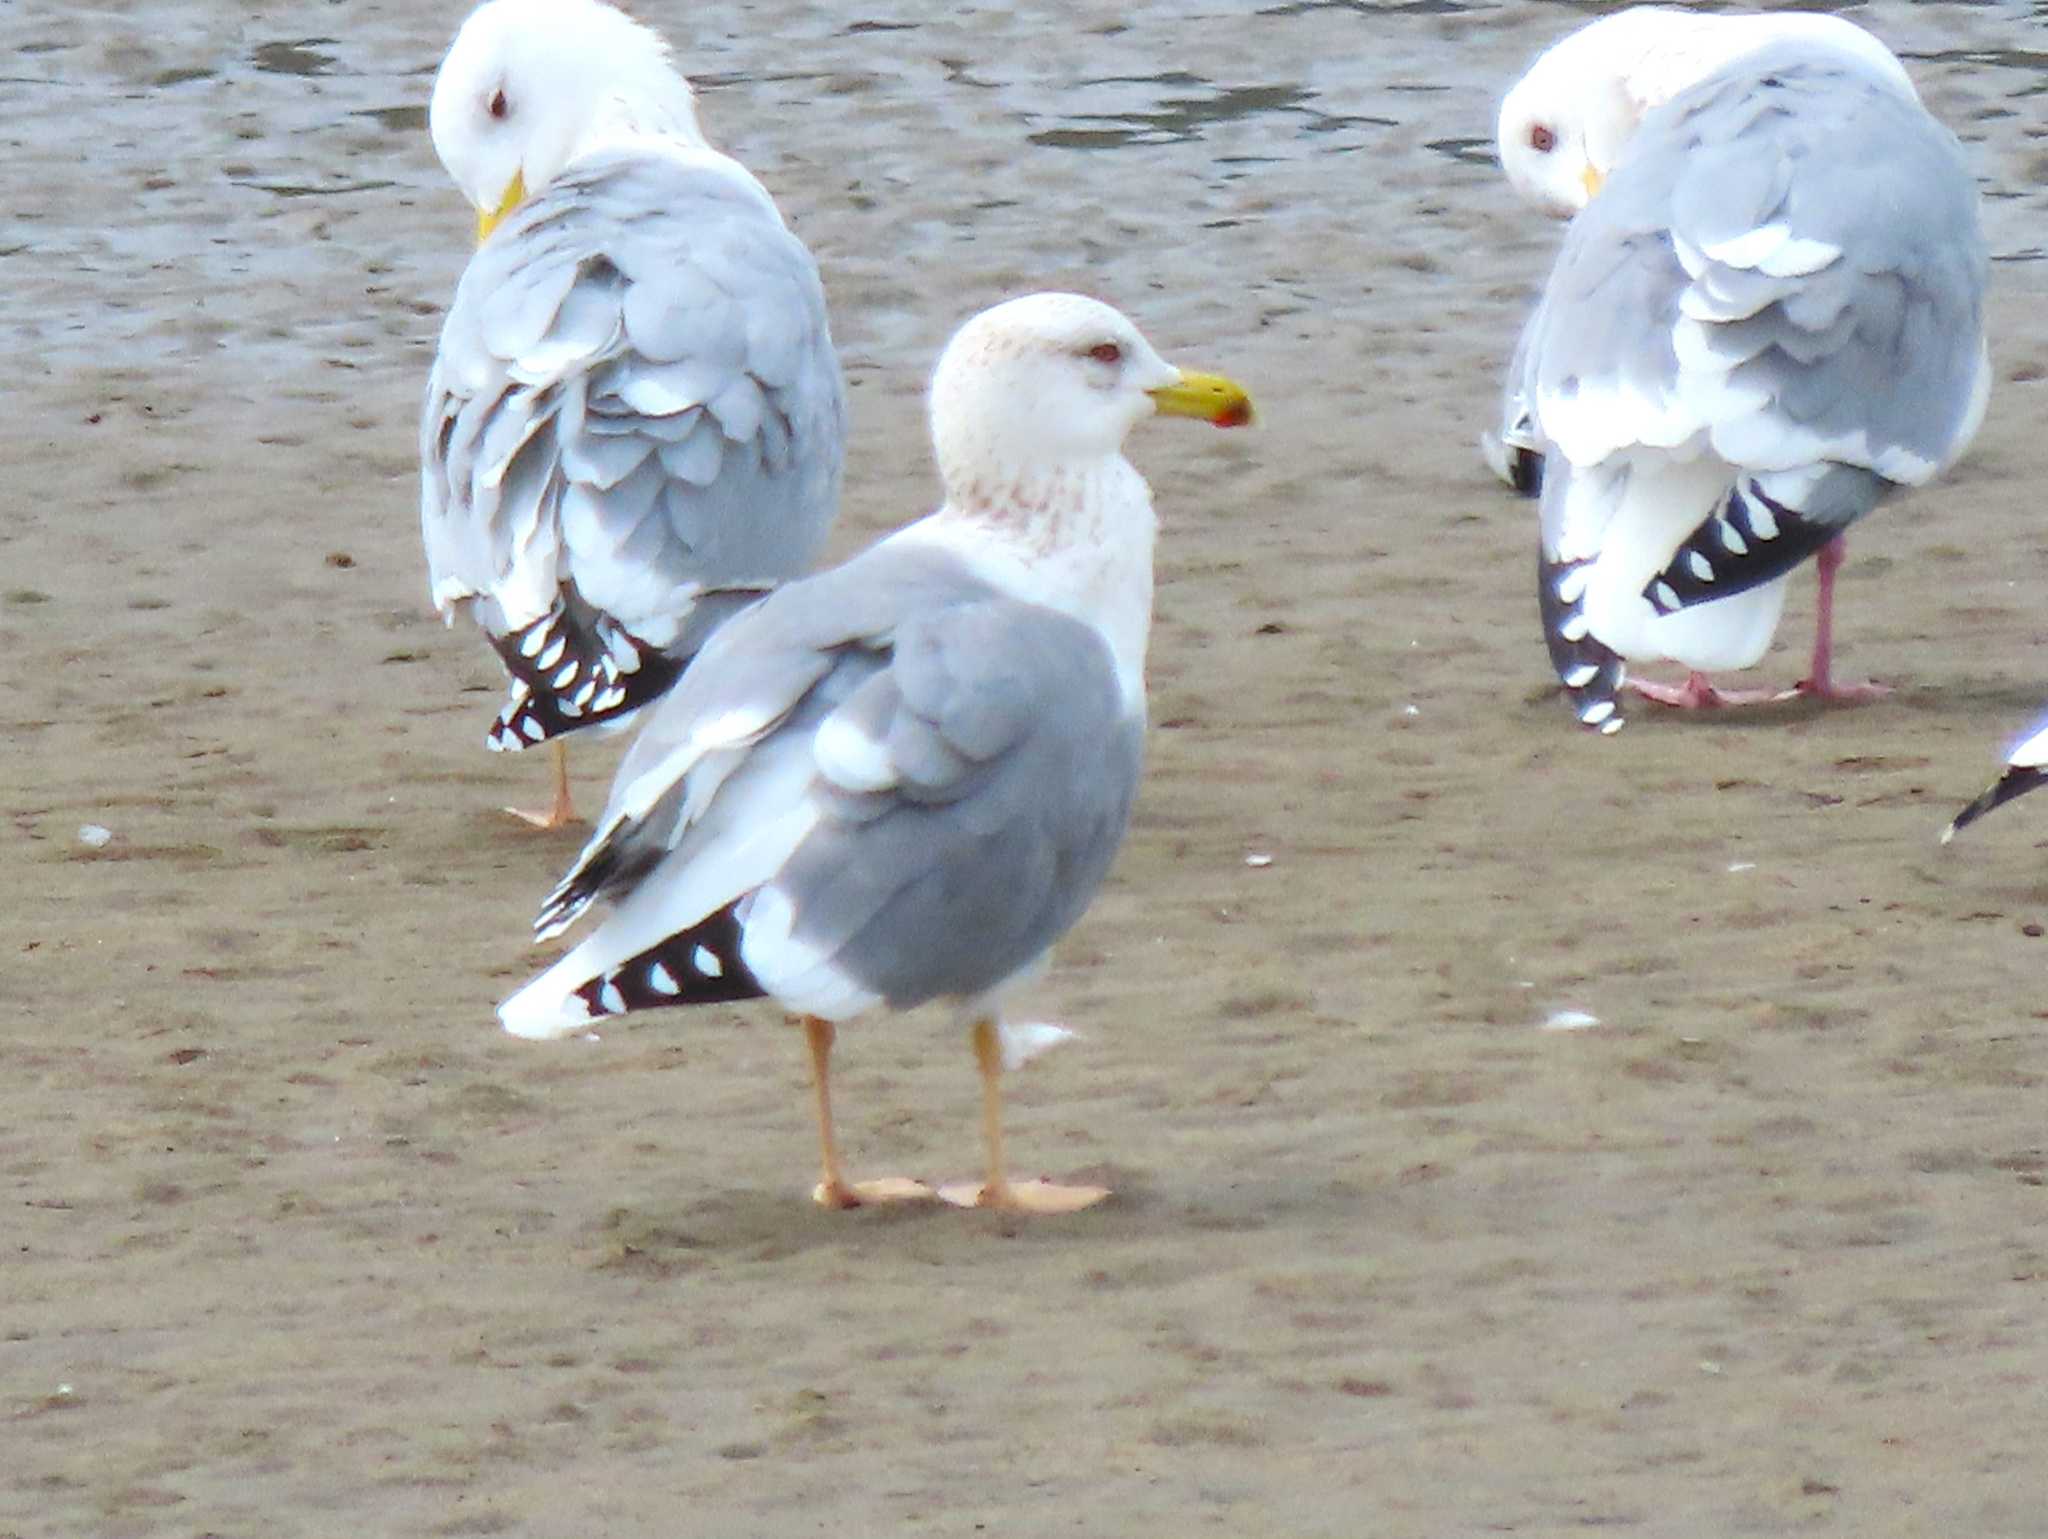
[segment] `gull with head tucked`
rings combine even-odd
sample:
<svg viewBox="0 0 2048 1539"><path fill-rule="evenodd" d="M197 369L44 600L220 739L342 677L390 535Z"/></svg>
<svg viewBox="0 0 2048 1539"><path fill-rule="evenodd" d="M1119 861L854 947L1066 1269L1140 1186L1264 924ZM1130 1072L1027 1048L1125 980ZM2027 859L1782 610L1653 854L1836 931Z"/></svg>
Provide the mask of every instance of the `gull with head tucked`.
<svg viewBox="0 0 2048 1539"><path fill-rule="evenodd" d="M1003 999L1086 909L1121 843L1140 776L1155 518L1146 483L1121 452L1126 432L1154 413L1234 426L1250 420L1250 400L1236 384L1170 366L1116 309L1073 294L1039 294L1006 302L969 320L947 346L933 376L928 407L944 505L837 568L787 585L722 628L675 690L648 713L594 836L535 922L543 939L562 931L599 899L611 910L569 953L499 1007L504 1027L521 1037L562 1037L620 1012L769 996L803 1020L812 1059L823 1172L814 1197L836 1207L932 1193L916 1181L848 1182L841 1169L830 1112L829 1059L838 1025L869 1012L943 1001L968 1028L983 1082L987 1177L939 1192L959 1204L1069 1212L1106 1196L1101 1188L1009 1179L1000 1129L1001 1073L1045 1037L1004 1025Z"/></svg>
<svg viewBox="0 0 2048 1539"><path fill-rule="evenodd" d="M1812 667L1795 692L1836 699L1882 692L1832 679L1832 586L1846 528L1901 488L1925 484L1958 458L1981 424L1990 381L1982 308L1988 265L1974 182L1956 140L1926 113L1898 61L1873 36L1838 18L1783 13L1735 18L1640 7L1588 25L1547 52L1508 95L1500 114L1500 159L1515 187L1555 212L1576 214L1516 353L1507 406L1542 454L1539 602L1552 661L1581 721L1604 732L1621 725L1616 698L1630 662L1675 659L1691 671L1680 687L1629 682L1650 698L1686 706L1729 701L1704 674L1754 665L1774 636L1790 571L1817 554L1820 592Z"/></svg>
<svg viewBox="0 0 2048 1539"><path fill-rule="evenodd" d="M836 512L845 438L843 388L816 264L754 176L703 139L690 86L658 36L602 0L484 0L459 30L434 84L429 128L446 170L477 211L478 244L444 324L421 419L422 525L433 602L446 618L470 612L511 676L508 698L486 740L494 750L554 743L557 798L542 827L573 817L559 737L582 728L617 728L668 687L715 627L764 589L811 567Z"/></svg>
<svg viewBox="0 0 2048 1539"><path fill-rule="evenodd" d="M1835 15L1784 11L1761 14L1694 12L1670 7L1637 6L1589 22L1547 49L1504 97L1497 120L1497 146L1502 169L1519 195L1552 215L1566 219L1585 207L1628 147L1647 114L1744 55L1772 44L1803 43L1836 51L1917 102L1916 88L1895 55L1869 31Z"/></svg>

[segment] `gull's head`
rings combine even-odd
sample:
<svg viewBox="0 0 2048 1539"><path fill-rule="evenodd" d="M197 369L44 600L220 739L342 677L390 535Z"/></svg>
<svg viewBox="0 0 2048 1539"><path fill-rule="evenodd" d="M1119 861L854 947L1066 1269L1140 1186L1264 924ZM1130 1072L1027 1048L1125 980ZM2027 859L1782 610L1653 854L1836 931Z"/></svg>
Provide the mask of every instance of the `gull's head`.
<svg viewBox="0 0 2048 1539"><path fill-rule="evenodd" d="M1188 373L1163 360L1121 311L1074 293L1042 293L1011 300L980 313L960 328L943 352L932 378L929 406L934 444L950 502L974 501L974 488L1013 484L1034 472L1058 472L1116 458L1131 427L1153 414L1190 417L1228 428L1251 421L1251 401L1241 386L1219 376Z"/></svg>
<svg viewBox="0 0 2048 1539"><path fill-rule="evenodd" d="M484 0L459 29L436 78L428 116L432 140L448 174L478 211L479 241L527 196L537 194L577 157L614 139L646 135L702 146L690 84L674 65L660 36L602 0Z"/></svg>
<svg viewBox="0 0 2048 1539"><path fill-rule="evenodd" d="M1497 149L1502 169L1519 195L1557 217L1569 217L1587 205L1649 109L1631 87L1645 56L1696 20L1685 13L1640 6L1585 25L1545 51L1504 97L1497 122Z"/></svg>
<svg viewBox="0 0 2048 1539"><path fill-rule="evenodd" d="M1504 98L1496 127L1500 165L1519 194L1556 216L1570 217L1592 200L1647 114L1747 54L1775 43L1801 43L1835 52L1916 102L1914 86L1896 57L1871 33L1839 16L1798 12L1751 14L1698 13L1657 6L1639 6L1605 16L1574 31L1542 54Z"/></svg>

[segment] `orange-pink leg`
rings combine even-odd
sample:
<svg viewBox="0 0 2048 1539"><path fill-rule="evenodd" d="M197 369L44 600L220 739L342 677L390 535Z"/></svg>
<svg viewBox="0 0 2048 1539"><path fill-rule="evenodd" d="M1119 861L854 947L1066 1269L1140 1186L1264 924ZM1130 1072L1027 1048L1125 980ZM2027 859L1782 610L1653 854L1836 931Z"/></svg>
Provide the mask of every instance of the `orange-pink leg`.
<svg viewBox="0 0 2048 1539"><path fill-rule="evenodd" d="M552 806L545 812L535 812L508 806L504 811L541 831L554 831L579 821L573 805L567 766L565 744L559 738L549 742L554 782L554 798Z"/></svg>
<svg viewBox="0 0 2048 1539"><path fill-rule="evenodd" d="M821 1179L811 1195L819 1205L842 1209L885 1202L930 1199L934 1194L928 1185L905 1178L885 1178L852 1184L845 1180L836 1141L829 1088L829 1058L837 1033L832 1022L806 1015L802 1020L812 1061L814 1100L821 1152Z"/></svg>
<svg viewBox="0 0 2048 1539"><path fill-rule="evenodd" d="M983 1085L983 1119L987 1166L986 1179L980 1183L950 1183L940 1188L939 1197L953 1205L1045 1214L1074 1212L1096 1204L1111 1195L1106 1187L1063 1185L1042 1180L1010 1181L1006 1175L1001 1110L1002 1049L995 1020L984 1017L973 1024L971 1039Z"/></svg>

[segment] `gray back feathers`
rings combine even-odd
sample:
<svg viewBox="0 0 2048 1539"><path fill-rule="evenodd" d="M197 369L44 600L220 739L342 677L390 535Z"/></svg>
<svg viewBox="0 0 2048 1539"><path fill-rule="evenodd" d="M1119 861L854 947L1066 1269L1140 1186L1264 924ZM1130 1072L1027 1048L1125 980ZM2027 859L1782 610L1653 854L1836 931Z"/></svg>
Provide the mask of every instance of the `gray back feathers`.
<svg viewBox="0 0 2048 1539"><path fill-rule="evenodd" d="M422 527L437 597L465 589L479 600L479 621L496 633L528 623L562 583L651 645L668 645L699 586L779 581L809 568L836 512L845 435L843 390L815 263L758 191L713 169L623 150L591 156L514 214L471 260L445 324L422 418Z"/></svg>
<svg viewBox="0 0 2048 1539"><path fill-rule="evenodd" d="M1891 84L1839 55L1794 42L1751 54L1648 115L1605 185L1570 228L1533 327L1526 380L1549 435L1571 441L1562 421L1587 381L1610 381L1654 399L1689 404L1714 453L1743 468L1775 472L1825 460L1861 466L1896 481L1920 482L1953 457L1974 427L1987 261L1973 183L1954 138Z"/></svg>
<svg viewBox="0 0 2048 1539"><path fill-rule="evenodd" d="M1126 827L1140 774L1143 719L1126 714L1108 647L1098 633L1064 614L1003 596L944 552L899 540L883 543L836 570L787 586L729 624L705 649L677 689L653 710L621 769L604 829L543 912L543 924L556 929L595 897L621 898L662 862L688 862L729 828L766 824L807 798L820 811L816 824L767 880L731 894L744 927L752 904L772 897L789 910L792 947L897 1007L990 989L1032 962L1083 912L1108 870ZM858 775L818 739L827 727L863 749ZM747 962L772 993L787 958L748 951ZM743 744L702 750L706 728L723 744L733 723L747 727Z"/></svg>

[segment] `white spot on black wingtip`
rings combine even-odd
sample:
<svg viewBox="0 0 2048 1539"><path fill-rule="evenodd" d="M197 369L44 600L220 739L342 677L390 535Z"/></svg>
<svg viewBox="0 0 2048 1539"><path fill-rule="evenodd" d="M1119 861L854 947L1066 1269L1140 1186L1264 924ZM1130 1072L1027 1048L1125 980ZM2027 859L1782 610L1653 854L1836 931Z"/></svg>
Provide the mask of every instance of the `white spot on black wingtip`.
<svg viewBox="0 0 2048 1539"><path fill-rule="evenodd" d="M1653 605L1662 613L1669 613L1677 610L1680 606L1679 594L1668 583L1660 579L1653 584Z"/></svg>
<svg viewBox="0 0 2048 1539"><path fill-rule="evenodd" d="M665 965L657 961L649 965L647 973L647 981L650 988L657 993L664 996L673 997L680 993L681 987L675 977Z"/></svg>
<svg viewBox="0 0 2048 1539"><path fill-rule="evenodd" d="M722 977L724 973L723 964L717 955L707 946L700 945L695 948L691 961L701 975L712 978Z"/></svg>
<svg viewBox="0 0 2048 1539"><path fill-rule="evenodd" d="M1615 699L1624 670L1621 658L1593 634L1582 601L1589 586L1591 558L1575 561L1553 561L1539 553L1539 604L1552 665L1581 724L1604 733L1620 725Z"/></svg>
<svg viewBox="0 0 2048 1539"><path fill-rule="evenodd" d="M1733 555L1739 557L1747 554L1749 547L1740 532L1732 522L1724 519L1720 522L1718 532L1723 547Z"/></svg>
<svg viewBox="0 0 2048 1539"><path fill-rule="evenodd" d="M598 1006L604 1013L614 1015L623 1013L626 1008L625 999L615 977L607 976L598 992Z"/></svg>
<svg viewBox="0 0 2048 1539"><path fill-rule="evenodd" d="M1746 502L1750 532L1756 538L1763 541L1770 541L1779 537L1780 529L1774 517L1767 506L1760 487L1752 480L1750 488L1754 499Z"/></svg>
<svg viewBox="0 0 2048 1539"><path fill-rule="evenodd" d="M570 613L574 595L567 588L548 615L521 631L493 637L493 645L511 677L506 701L488 744L501 751L521 749L637 709L661 694L679 675L687 658L674 657L637 640L613 618L598 613L583 621ZM621 659L630 664L632 682L622 684Z"/></svg>
<svg viewBox="0 0 2048 1539"><path fill-rule="evenodd" d="M1695 578L1704 583L1709 583L1715 580L1715 573L1711 563L1703 554L1695 550L1688 553L1688 565Z"/></svg>

